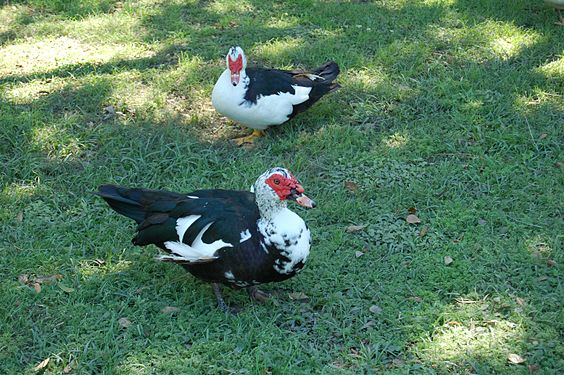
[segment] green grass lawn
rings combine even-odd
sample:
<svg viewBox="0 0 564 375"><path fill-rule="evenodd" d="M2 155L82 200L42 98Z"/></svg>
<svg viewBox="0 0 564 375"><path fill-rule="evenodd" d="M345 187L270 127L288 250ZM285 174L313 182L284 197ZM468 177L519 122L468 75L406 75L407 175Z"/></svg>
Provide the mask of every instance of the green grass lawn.
<svg viewBox="0 0 564 375"><path fill-rule="evenodd" d="M0 1L0 374L34 373L36 366L49 357L45 374L307 374L416 373L420 374L562 373L564 366L562 287L564 184L564 27L555 26L556 15L539 0L469 0L289 1L91 0ZM291 280L264 288L278 293L273 302L257 306L242 291L226 291L227 302L244 308L238 316L227 316L217 308L211 289L174 265L153 261L158 249L132 247L134 226L91 194L102 182L190 192L199 188L247 189L266 168L281 165L293 171L319 207L311 211L293 207L308 222L314 239L311 254L303 273ZM224 54L232 44L242 45L252 62L279 68L315 67L332 58L341 65L340 91L323 99L307 113L270 133L252 149L237 149L228 140L249 132L214 113L210 100L212 87L224 67ZM59 274L62 278L41 283L39 292L32 286L36 277ZM415 208L421 224L407 224L406 217ZM523 364L509 362L510 353L523 357ZM365 225L361 231L347 233L350 225ZM109 105L116 110L115 117L104 112ZM304 292L308 299L290 298Z"/></svg>

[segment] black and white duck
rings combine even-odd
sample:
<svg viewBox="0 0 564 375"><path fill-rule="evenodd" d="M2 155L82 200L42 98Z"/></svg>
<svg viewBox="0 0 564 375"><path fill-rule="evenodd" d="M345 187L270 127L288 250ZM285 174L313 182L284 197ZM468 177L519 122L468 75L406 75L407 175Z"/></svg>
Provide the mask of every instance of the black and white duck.
<svg viewBox="0 0 564 375"><path fill-rule="evenodd" d="M241 46L231 47L226 57L227 68L221 75L215 85L212 94L212 104L219 113L255 131L249 136L240 138L236 140L238 144L251 143L258 137L264 135L264 130L269 127L282 124L310 107L323 96L337 90L341 86L334 82L340 71L337 63L330 61L311 71L297 70L293 71L247 67L247 60Z"/></svg>
<svg viewBox="0 0 564 375"><path fill-rule="evenodd" d="M143 246L153 244L165 251L158 259L179 264L196 277L212 284L220 309L229 310L222 297L220 283L233 288L245 288L254 299L261 300L268 298L268 294L258 289L256 285L286 280L301 270L309 254L311 239L309 228L299 215L287 208L287 201L293 201L306 208L314 208L316 203L304 194L304 189L287 169L276 167L268 170L257 179L250 192L218 189L196 191L186 194L138 188L128 188L112 185L102 185L96 194L102 197L115 211L136 221L137 233L132 242L136 245Z"/></svg>

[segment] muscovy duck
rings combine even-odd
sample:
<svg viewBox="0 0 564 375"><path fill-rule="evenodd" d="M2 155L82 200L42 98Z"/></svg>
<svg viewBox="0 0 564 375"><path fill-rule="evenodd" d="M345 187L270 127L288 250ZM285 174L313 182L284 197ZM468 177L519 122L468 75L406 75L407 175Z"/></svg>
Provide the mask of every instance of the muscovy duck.
<svg viewBox="0 0 564 375"><path fill-rule="evenodd" d="M249 192L217 189L196 191L188 194L182 194L166 191L119 187L114 185L102 185L96 194L102 197L115 211L136 221L137 233L132 241L134 245L145 246L153 243L168 254L159 256L159 260L178 263L194 276L211 283L220 308L225 311L231 311L222 298L219 283L234 288L246 288L251 297L262 302L270 295L258 289L256 285L288 279L301 270L308 256L311 243L310 231L304 221L295 213L287 208L287 201L291 200L306 208L314 208L316 203L304 194L304 189L287 169L277 167L268 170L257 179Z"/></svg>
<svg viewBox="0 0 564 375"><path fill-rule="evenodd" d="M247 61L241 46L231 47L226 57L227 69L222 73L215 85L212 94L212 104L219 113L248 127L255 129L250 136L240 138L235 141L239 144L251 143L258 137L264 135L264 130L270 126L280 125L311 106L326 94L336 91L341 86L333 82L340 72L339 67L335 62L331 61L312 71L292 71L258 68L247 68Z"/></svg>

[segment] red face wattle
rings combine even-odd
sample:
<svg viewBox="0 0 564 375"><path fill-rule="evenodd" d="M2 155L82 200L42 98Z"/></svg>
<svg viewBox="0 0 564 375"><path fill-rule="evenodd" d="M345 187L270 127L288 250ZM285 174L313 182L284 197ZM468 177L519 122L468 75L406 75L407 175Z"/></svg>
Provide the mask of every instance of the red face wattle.
<svg viewBox="0 0 564 375"><path fill-rule="evenodd" d="M300 205L307 208L313 208L316 206L315 202L304 194L304 189L290 173L289 179L280 174L277 173L270 176L265 182L268 185L274 190L281 200L293 200Z"/></svg>
<svg viewBox="0 0 564 375"><path fill-rule="evenodd" d="M239 83L240 77L240 73L243 68L243 59L241 54L239 54L234 62L229 55L228 60L229 69L231 73L231 81L233 85L234 86L235 86Z"/></svg>

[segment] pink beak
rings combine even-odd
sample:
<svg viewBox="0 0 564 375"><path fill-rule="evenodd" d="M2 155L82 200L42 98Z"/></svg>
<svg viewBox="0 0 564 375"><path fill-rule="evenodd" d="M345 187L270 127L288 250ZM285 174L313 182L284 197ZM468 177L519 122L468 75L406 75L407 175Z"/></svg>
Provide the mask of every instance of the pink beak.
<svg viewBox="0 0 564 375"><path fill-rule="evenodd" d="M233 86L235 86L239 83L240 79L240 73L235 73L231 72L231 82Z"/></svg>
<svg viewBox="0 0 564 375"><path fill-rule="evenodd" d="M296 203L297 203L301 206L305 207L306 208L314 208L316 207L316 203L311 199L305 195L303 194L301 194L301 196L295 199Z"/></svg>

